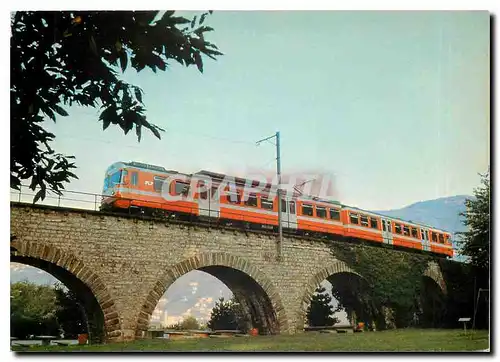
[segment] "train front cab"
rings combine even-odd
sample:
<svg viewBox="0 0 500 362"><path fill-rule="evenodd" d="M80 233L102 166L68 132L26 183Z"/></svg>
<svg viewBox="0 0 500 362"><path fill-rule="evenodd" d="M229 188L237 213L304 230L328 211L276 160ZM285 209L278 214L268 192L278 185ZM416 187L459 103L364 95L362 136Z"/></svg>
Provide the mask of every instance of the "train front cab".
<svg viewBox="0 0 500 362"><path fill-rule="evenodd" d="M109 210L119 206L119 200L121 199L121 195L119 186L123 183L123 170L125 166L123 162L117 162L108 167L105 173L104 178L102 194L101 205L101 210Z"/></svg>

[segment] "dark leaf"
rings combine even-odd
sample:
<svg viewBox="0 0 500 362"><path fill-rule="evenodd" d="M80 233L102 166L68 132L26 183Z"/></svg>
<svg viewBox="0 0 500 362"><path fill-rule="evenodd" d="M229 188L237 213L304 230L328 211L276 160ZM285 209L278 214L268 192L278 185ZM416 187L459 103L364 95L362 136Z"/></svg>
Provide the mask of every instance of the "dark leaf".
<svg viewBox="0 0 500 362"><path fill-rule="evenodd" d="M183 17L171 17L169 20L170 23L173 24L181 24L190 23L190 20Z"/></svg>
<svg viewBox="0 0 500 362"><path fill-rule="evenodd" d="M122 107L125 109L131 108L130 107L132 103L130 94L128 89L127 88L124 92L122 100Z"/></svg>
<svg viewBox="0 0 500 362"><path fill-rule="evenodd" d="M203 13L200 18L199 24L201 25L201 23L202 25L205 19L208 14L207 13Z"/></svg>
<svg viewBox="0 0 500 362"><path fill-rule="evenodd" d="M53 159L51 159L48 161L47 170L51 170L55 162L55 160Z"/></svg>
<svg viewBox="0 0 500 362"><path fill-rule="evenodd" d="M120 81L118 81L115 85L113 91L113 96L115 97L117 96L119 92L122 88L123 83Z"/></svg>
<svg viewBox="0 0 500 362"><path fill-rule="evenodd" d="M119 53L119 57L121 66L122 72L125 72L127 65L127 61L128 57L126 52L124 50Z"/></svg>
<svg viewBox="0 0 500 362"><path fill-rule="evenodd" d="M203 33L206 32L210 32L215 30L211 27L207 26L202 26L198 28L193 32L199 36Z"/></svg>
<svg viewBox="0 0 500 362"><path fill-rule="evenodd" d="M20 187L21 183L19 179L11 174L10 185L11 188L18 190L20 190ZM11 172L12 174L12 169Z"/></svg>
<svg viewBox="0 0 500 362"><path fill-rule="evenodd" d="M37 192L34 198L33 203L34 205L40 198L43 201L45 199L46 195L46 190L47 189L43 188Z"/></svg>
<svg viewBox="0 0 500 362"><path fill-rule="evenodd" d="M109 118L104 118L103 121L103 130L107 129L111 122Z"/></svg>
<svg viewBox="0 0 500 362"><path fill-rule="evenodd" d="M135 87L134 89L136 98L141 104L142 102L142 91L139 87Z"/></svg>
<svg viewBox="0 0 500 362"><path fill-rule="evenodd" d="M138 124L137 126L136 124L136 134L138 138L138 142L142 141L141 140L141 129L142 125Z"/></svg>
<svg viewBox="0 0 500 362"><path fill-rule="evenodd" d="M166 11L163 17L171 17L175 12L176 11L168 10L170 11Z"/></svg>
<svg viewBox="0 0 500 362"><path fill-rule="evenodd" d="M37 179L34 177L32 177L31 183L29 187L30 189L34 191L36 188L37 183Z"/></svg>
<svg viewBox="0 0 500 362"><path fill-rule="evenodd" d="M151 127L153 128L150 128L154 135L159 139L161 139L161 136L158 129L155 127Z"/></svg>
<svg viewBox="0 0 500 362"><path fill-rule="evenodd" d="M195 28L194 27L196 24L197 15L196 17L195 15L191 22L191 28Z"/></svg>
<svg viewBox="0 0 500 362"><path fill-rule="evenodd" d="M56 104L52 104L51 107L52 108L59 114L62 116L68 116L68 113L62 108Z"/></svg>
<svg viewBox="0 0 500 362"><path fill-rule="evenodd" d="M56 120L55 114L53 112L48 106L44 106L41 108L44 113L55 122Z"/></svg>
<svg viewBox="0 0 500 362"><path fill-rule="evenodd" d="M193 56L199 71L202 73L203 73L203 63L199 52L194 52Z"/></svg>
<svg viewBox="0 0 500 362"><path fill-rule="evenodd" d="M114 105L110 105L112 106L107 107L101 114L99 118L101 120L111 120L114 118L116 118L116 109ZM113 123L115 123L114 121Z"/></svg>

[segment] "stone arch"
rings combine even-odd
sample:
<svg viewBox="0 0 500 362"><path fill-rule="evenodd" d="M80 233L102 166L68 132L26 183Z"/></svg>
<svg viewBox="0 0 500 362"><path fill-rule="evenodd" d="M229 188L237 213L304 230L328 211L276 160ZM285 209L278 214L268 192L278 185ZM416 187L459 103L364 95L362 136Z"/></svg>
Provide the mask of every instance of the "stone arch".
<svg viewBox="0 0 500 362"><path fill-rule="evenodd" d="M439 287L445 296L447 294L447 290L445 281L444 280L443 275L439 266L437 262L433 261L429 262L427 267L423 274L423 276L428 277L434 281Z"/></svg>
<svg viewBox="0 0 500 362"><path fill-rule="evenodd" d="M276 333L285 333L289 331L288 321L282 301L277 288L267 277L264 273L245 259L225 252L210 252L196 255L185 260L170 267L156 283L152 289L141 307L137 323L136 334L138 337L142 336L142 332L146 330L149 323L149 318L163 294L179 277L193 270L197 270L206 271L220 279L217 275L213 273L213 269L208 269L220 267L234 269L232 270L244 274L253 280L263 291L268 298L276 317L277 327Z"/></svg>
<svg viewBox="0 0 500 362"><path fill-rule="evenodd" d="M420 296L418 300L418 324L424 327L438 328L442 327L445 322L443 318L446 307L446 301L447 289L441 270L438 263L434 261L431 261L422 275Z"/></svg>
<svg viewBox="0 0 500 362"><path fill-rule="evenodd" d="M305 318L310 301L316 289L322 281L335 274L342 273L348 273L356 275L361 278L364 279L359 273L355 271L351 268L345 263L336 259L334 262L324 267L313 276L307 283L304 288L304 293L302 298L300 302L299 310L297 314L297 321L298 325L296 327L297 331L299 331L303 328L300 327L301 323Z"/></svg>
<svg viewBox="0 0 500 362"><path fill-rule="evenodd" d="M11 244L11 261L37 267L48 272L57 278L81 297L85 297L84 306L88 321L90 338L91 342L103 342L103 340L121 340L121 325L116 306L114 301L101 278L73 254L49 245L27 241L22 241L13 237ZM97 314L98 321L90 316Z"/></svg>

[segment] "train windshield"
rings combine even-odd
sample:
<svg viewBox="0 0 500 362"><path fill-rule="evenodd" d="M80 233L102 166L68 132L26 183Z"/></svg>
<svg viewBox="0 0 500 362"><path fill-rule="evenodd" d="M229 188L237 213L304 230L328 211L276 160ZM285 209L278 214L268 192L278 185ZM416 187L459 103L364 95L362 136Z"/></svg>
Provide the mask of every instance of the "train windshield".
<svg viewBox="0 0 500 362"><path fill-rule="evenodd" d="M107 175L104 181L104 186L103 190L105 194L108 189L111 189L117 185L118 184L120 184L122 171L120 170L113 173Z"/></svg>

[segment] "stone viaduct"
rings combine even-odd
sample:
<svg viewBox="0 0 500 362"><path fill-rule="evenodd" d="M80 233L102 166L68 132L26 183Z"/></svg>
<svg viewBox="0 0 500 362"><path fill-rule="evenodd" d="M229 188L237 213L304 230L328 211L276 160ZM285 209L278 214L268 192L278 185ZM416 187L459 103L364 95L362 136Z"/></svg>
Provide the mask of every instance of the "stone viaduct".
<svg viewBox="0 0 500 362"><path fill-rule="evenodd" d="M313 293L321 281L337 273L356 273L344 263L336 259L325 242L296 237L284 237L281 260L276 259L276 236L269 234L225 228L215 228L200 224L161 221L85 210L41 206L11 202L11 260L40 268L52 274L78 295L87 316L92 341L120 341L141 338L147 329L150 316L162 295L177 278L193 270L201 270L214 276L226 284L251 316L252 324L265 333L295 333L303 330L306 311ZM437 264L429 266L425 274L433 279L445 290L445 285L439 268Z"/></svg>

